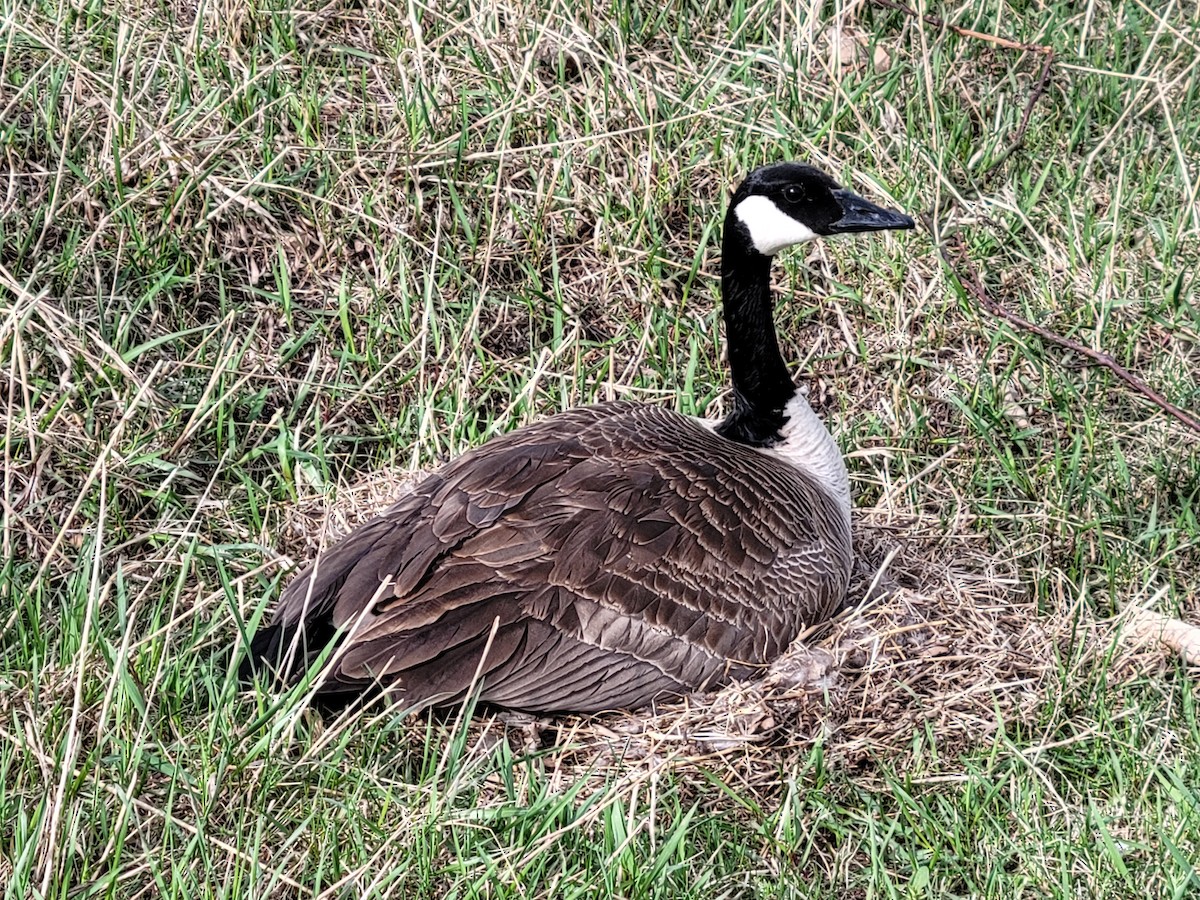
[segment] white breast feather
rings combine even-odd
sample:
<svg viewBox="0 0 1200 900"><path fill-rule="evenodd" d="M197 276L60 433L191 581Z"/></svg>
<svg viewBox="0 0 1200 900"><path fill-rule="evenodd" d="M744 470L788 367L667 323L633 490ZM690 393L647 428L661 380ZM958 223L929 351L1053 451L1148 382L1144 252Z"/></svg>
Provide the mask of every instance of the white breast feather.
<svg viewBox="0 0 1200 900"><path fill-rule="evenodd" d="M832 493L838 502L848 526L851 506L848 475L840 449L820 419L811 408L804 394L798 391L784 409L785 422L780 430L781 441L763 451L775 455L810 474Z"/></svg>

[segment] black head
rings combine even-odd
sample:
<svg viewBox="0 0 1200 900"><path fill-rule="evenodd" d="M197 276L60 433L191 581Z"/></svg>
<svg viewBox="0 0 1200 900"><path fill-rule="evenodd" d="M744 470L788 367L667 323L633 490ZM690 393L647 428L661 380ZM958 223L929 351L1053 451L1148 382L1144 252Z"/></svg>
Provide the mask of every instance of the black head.
<svg viewBox="0 0 1200 900"><path fill-rule="evenodd" d="M874 204L842 187L825 173L809 165L793 162L784 162L764 166L752 172L736 190L730 206L728 227L736 227L754 252L770 256L789 246L820 236L847 233L913 228L915 223L911 217Z"/></svg>

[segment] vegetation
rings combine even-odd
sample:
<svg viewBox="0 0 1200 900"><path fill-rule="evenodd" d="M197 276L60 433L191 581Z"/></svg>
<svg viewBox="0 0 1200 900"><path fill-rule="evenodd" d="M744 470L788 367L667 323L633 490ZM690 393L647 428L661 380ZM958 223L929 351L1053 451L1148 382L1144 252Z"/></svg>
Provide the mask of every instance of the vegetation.
<svg viewBox="0 0 1200 900"><path fill-rule="evenodd" d="M238 897L1186 897L1200 894L1200 727L1194 671L1152 649L1129 651L1110 617L1133 603L1195 620L1200 569L1199 437L1103 369L982 311L940 257L939 242L957 234L994 299L1027 319L1111 355L1184 410L1200 408L1200 181L1200 9L1194 4L993 0L930 9L932 21L882 3L428 3L0 0L0 361L4 375L0 681L0 884L9 898ZM784 158L810 159L862 193L926 217L918 233L809 246L777 267L783 343L849 457L860 521L956 562L947 589L973 609L980 591L1048 634L1042 680L1007 685L1030 702L987 706L948 738L928 710L893 719L891 740L850 756L819 736L683 760L570 760L570 729L532 752L490 739L459 716L400 720L385 711L323 723L295 693L239 692L226 665L319 537L313 512L373 473L376 485L563 407L622 396L717 416L727 399L717 309L720 222L729 188L754 164Z"/></svg>

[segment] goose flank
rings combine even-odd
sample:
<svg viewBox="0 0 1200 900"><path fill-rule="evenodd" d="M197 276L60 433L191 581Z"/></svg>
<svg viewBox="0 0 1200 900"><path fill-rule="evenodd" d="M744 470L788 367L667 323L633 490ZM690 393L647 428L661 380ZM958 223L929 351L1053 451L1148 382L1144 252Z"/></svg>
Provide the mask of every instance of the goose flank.
<svg viewBox="0 0 1200 900"><path fill-rule="evenodd" d="M254 636L238 675L246 682L266 670L286 684L298 680L332 641L336 642L315 694L320 703L337 707L381 690L405 709L459 703L474 687L481 702L544 714L636 707L745 676L780 654L803 629L830 617L843 601L851 565L850 488L839 448L798 389L778 348L769 279L772 256L788 246L832 234L913 228L913 219L858 197L812 166L788 162L759 167L735 190L725 220L722 241L722 298L733 392L731 413L716 423L633 402L602 403L557 414L474 448L427 477L409 495L320 555L288 585L271 622Z"/></svg>

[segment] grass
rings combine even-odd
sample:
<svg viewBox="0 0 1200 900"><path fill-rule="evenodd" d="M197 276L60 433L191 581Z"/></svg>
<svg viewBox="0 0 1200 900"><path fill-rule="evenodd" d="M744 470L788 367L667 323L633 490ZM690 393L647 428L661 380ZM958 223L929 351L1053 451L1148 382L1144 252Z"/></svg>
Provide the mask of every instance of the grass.
<svg viewBox="0 0 1200 900"><path fill-rule="evenodd" d="M512 4L147 2L119 4L0 1L0 357L5 375L0 678L0 881L7 897L1175 897L1200 896L1200 739L1194 671L1154 653L1130 658L1083 640L1127 602L1195 618L1200 568L1200 458L1188 433L1111 376L980 312L942 265L931 233L827 244L788 255L777 269L782 343L847 452L859 511L1015 572L1012 599L1071 621L1033 714L949 743L935 725L896 727L905 753L878 752L852 765L811 741L735 763L719 756L668 768L603 766L580 778L557 751L520 752L449 720L319 722L299 700L238 692L226 673L227 648L255 627L313 537L295 529L291 511L338 496L366 475L432 465L555 409L621 395L715 415L727 399L716 307L719 222L728 188L755 163L794 156L821 164L851 186L912 211L935 210L939 234L960 233L995 297L1021 315L1110 354L1184 409L1200 408L1199 212L1194 148L1200 145L1200 14L1189 4L988 1L927 9L960 28L1053 47L1057 61L1019 149L1009 155L1043 58L935 26L873 3Z"/></svg>

